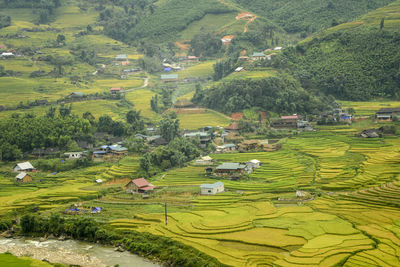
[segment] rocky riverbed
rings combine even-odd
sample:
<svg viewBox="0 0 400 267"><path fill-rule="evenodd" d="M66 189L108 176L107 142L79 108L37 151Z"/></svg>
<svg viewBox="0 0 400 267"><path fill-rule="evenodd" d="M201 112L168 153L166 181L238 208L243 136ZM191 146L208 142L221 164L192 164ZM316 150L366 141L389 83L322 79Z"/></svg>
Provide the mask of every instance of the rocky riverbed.
<svg viewBox="0 0 400 267"><path fill-rule="evenodd" d="M100 246L100 245L70 240L63 241L55 240L46 240L42 242L38 239L21 238L17 239L12 239L0 238L0 253L9 252L16 256L25 256L54 263L60 263L85 267L100 267L113 266L117 264L121 267L137 266L150 267L161 266L157 264L135 255L128 252L121 252L115 251L113 247Z"/></svg>

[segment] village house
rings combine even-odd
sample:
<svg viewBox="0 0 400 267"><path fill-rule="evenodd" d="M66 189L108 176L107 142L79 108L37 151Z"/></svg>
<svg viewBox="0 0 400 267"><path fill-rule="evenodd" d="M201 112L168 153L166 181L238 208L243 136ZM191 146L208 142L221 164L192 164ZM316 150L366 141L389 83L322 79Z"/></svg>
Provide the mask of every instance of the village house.
<svg viewBox="0 0 400 267"><path fill-rule="evenodd" d="M195 164L202 165L212 165L213 163L213 159L209 156L203 156L205 157L201 157L201 158L196 160L195 163Z"/></svg>
<svg viewBox="0 0 400 267"><path fill-rule="evenodd" d="M193 132L189 133L185 133L184 136L184 137L188 139L198 138L198 139L200 142L200 146L204 148L210 143L212 139L210 134L206 132Z"/></svg>
<svg viewBox="0 0 400 267"><path fill-rule="evenodd" d="M223 175L221 176L230 175L240 175L251 172L246 164L236 163L224 163L216 167L215 172L216 175Z"/></svg>
<svg viewBox="0 0 400 267"><path fill-rule="evenodd" d="M377 111L375 116L377 120L385 120L390 121L394 119L392 118L399 118L400 116L400 108L382 108L378 112Z"/></svg>
<svg viewBox="0 0 400 267"><path fill-rule="evenodd" d="M165 74L161 75L161 80L165 83L171 82L175 82L178 81L178 74Z"/></svg>
<svg viewBox="0 0 400 267"><path fill-rule="evenodd" d="M17 182L19 183L23 183L32 182L32 176L26 173L26 172L22 172L20 173L15 177Z"/></svg>
<svg viewBox="0 0 400 267"><path fill-rule="evenodd" d="M65 155L64 156L68 159L78 159L83 157L84 155L84 153L82 152L67 152L63 154Z"/></svg>
<svg viewBox="0 0 400 267"><path fill-rule="evenodd" d="M36 167L35 169L30 162L25 162L23 163L19 163L14 166L14 172L34 172L36 171Z"/></svg>
<svg viewBox="0 0 400 267"><path fill-rule="evenodd" d="M122 93L124 92L124 88L120 87L114 87L110 89L110 93L114 95L116 95L118 93Z"/></svg>
<svg viewBox="0 0 400 267"><path fill-rule="evenodd" d="M281 116L280 119L277 119L271 122L271 128L282 129L297 129L297 125L299 118L299 116L297 115L293 115L289 116Z"/></svg>
<svg viewBox="0 0 400 267"><path fill-rule="evenodd" d="M225 130L229 132L235 132L239 131L239 126L237 122L235 122L229 125L230 126L225 127Z"/></svg>
<svg viewBox="0 0 400 267"><path fill-rule="evenodd" d="M238 150L241 152L245 152L249 151L260 150L261 148L260 144L260 140L246 140L244 141L238 145Z"/></svg>
<svg viewBox="0 0 400 267"><path fill-rule="evenodd" d="M148 144L155 147L167 145L168 143L166 139L159 135L155 135L153 136L148 136L146 140Z"/></svg>
<svg viewBox="0 0 400 267"><path fill-rule="evenodd" d="M234 144L223 144L225 145L217 146L216 149L216 153L226 153L233 152L237 150L237 146Z"/></svg>
<svg viewBox="0 0 400 267"><path fill-rule="evenodd" d="M145 178L138 178L140 179L135 179L131 181L125 186L126 192L127 193L135 193L148 194L152 192L155 188L155 186L154 186L148 182Z"/></svg>
<svg viewBox="0 0 400 267"><path fill-rule="evenodd" d="M272 50L276 51L280 51L284 48L282 47L276 47Z"/></svg>
<svg viewBox="0 0 400 267"><path fill-rule="evenodd" d="M94 181L98 184L104 183L103 182L103 180L101 179L97 179Z"/></svg>
<svg viewBox="0 0 400 267"><path fill-rule="evenodd" d="M218 193L224 192L224 184L220 181L213 184L203 184L200 186L201 190L201 195L214 195Z"/></svg>
<svg viewBox="0 0 400 267"><path fill-rule="evenodd" d="M118 144L117 144L109 146L107 145L102 146L94 151L93 153L93 157L96 158L101 158L107 156L112 158L115 157L120 158L127 154L128 153L128 149Z"/></svg>
<svg viewBox="0 0 400 267"><path fill-rule="evenodd" d="M264 53L260 52L256 52L252 54L251 59L255 61L262 60L266 58L267 57Z"/></svg>
<svg viewBox="0 0 400 267"><path fill-rule="evenodd" d="M259 160L255 159L249 161L245 164L249 167L247 168L254 170L261 167L261 164Z"/></svg>

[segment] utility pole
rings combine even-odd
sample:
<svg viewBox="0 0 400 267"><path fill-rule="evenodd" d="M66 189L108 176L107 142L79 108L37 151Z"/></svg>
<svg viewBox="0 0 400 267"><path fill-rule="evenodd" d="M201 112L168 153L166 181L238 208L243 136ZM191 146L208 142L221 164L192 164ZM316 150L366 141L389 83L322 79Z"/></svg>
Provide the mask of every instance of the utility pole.
<svg viewBox="0 0 400 267"><path fill-rule="evenodd" d="M165 201L165 225L167 225L167 204Z"/></svg>

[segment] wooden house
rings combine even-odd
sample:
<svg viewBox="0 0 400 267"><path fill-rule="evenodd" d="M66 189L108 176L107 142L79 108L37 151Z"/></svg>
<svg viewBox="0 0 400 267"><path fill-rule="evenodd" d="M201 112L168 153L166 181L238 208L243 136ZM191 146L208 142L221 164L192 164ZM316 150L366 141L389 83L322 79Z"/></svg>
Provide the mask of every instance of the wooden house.
<svg viewBox="0 0 400 267"><path fill-rule="evenodd" d="M225 145L217 146L216 149L216 153L226 153L233 152L237 150L237 145L233 144L223 144Z"/></svg>
<svg viewBox="0 0 400 267"><path fill-rule="evenodd" d="M202 184L200 187L201 191L201 195L214 195L218 193L224 192L224 184L220 181L213 184Z"/></svg>
<svg viewBox="0 0 400 267"><path fill-rule="evenodd" d="M16 181L19 183L23 183L32 182L32 176L26 173L26 172L23 172L19 173L16 177Z"/></svg>
<svg viewBox="0 0 400 267"><path fill-rule="evenodd" d="M131 181L125 186L127 194L128 193L142 193L147 194L152 192L155 188L155 186L154 186L148 182L145 178L138 178L140 179L135 179Z"/></svg>
<svg viewBox="0 0 400 267"><path fill-rule="evenodd" d="M196 138L199 140L200 144L201 147L205 148L210 143L212 139L210 134L205 132L192 132L190 133L185 133L184 136L185 137L188 139L192 139Z"/></svg>
<svg viewBox="0 0 400 267"><path fill-rule="evenodd" d="M239 175L250 172L247 165L246 164L236 163L224 163L216 167L215 172L215 174L220 175L230 175L239 174Z"/></svg>
<svg viewBox="0 0 400 267"><path fill-rule="evenodd" d="M400 108L382 108L377 112L375 116L377 120L384 120L389 121L393 120L394 117L399 118L400 116Z"/></svg>
<svg viewBox="0 0 400 267"><path fill-rule="evenodd" d="M256 61L266 59L267 56L264 53L260 52L256 52L252 54L251 59L251 60Z"/></svg>
<svg viewBox="0 0 400 267"><path fill-rule="evenodd" d="M36 170L32 165L30 162L25 162L23 163L19 163L14 166L14 171L17 172L35 172Z"/></svg>
<svg viewBox="0 0 400 267"><path fill-rule="evenodd" d="M271 122L271 126L272 128L281 129L297 129L298 119L299 121L299 116L297 115L292 115L290 116L282 116L278 119L275 120Z"/></svg>

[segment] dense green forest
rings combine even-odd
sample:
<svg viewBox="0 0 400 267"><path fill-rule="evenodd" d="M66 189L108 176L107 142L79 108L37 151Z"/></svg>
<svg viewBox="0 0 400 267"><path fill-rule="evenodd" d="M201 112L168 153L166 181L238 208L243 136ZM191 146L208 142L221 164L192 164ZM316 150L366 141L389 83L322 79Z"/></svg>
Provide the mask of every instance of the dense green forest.
<svg viewBox="0 0 400 267"><path fill-rule="evenodd" d="M400 97L400 31L386 31L375 28L355 28L350 30L336 32L299 45L295 48L287 49L282 56L276 59L275 66L282 68L286 67L300 80L304 88L317 88L325 93L341 99L362 100L372 99L376 97Z"/></svg>
<svg viewBox="0 0 400 267"><path fill-rule="evenodd" d="M193 98L193 102L197 103L222 112L229 114L233 112L238 112L253 107L258 107L266 111L271 111L279 114L302 113L316 113L328 108L335 102L332 99L324 97L316 96L305 90L294 79L284 76L282 77L273 77L261 79L246 79L234 80L220 83L215 85L209 89L203 90L197 90Z"/></svg>
<svg viewBox="0 0 400 267"><path fill-rule="evenodd" d="M248 9L273 21L282 27L288 32L293 33L299 32L310 33L345 22L353 20L359 16L365 14L370 11L386 5L394 1L392 0L338 0L334 1L322 0L302 0L298 1L284 0L234 0L235 2Z"/></svg>

